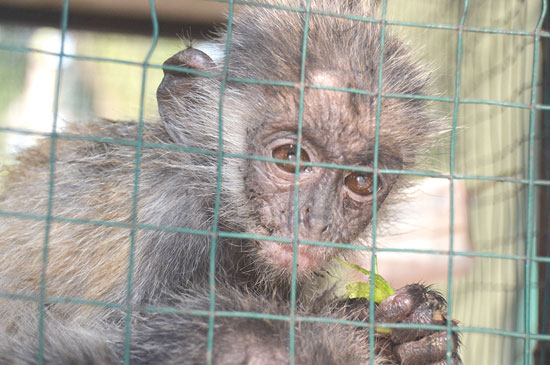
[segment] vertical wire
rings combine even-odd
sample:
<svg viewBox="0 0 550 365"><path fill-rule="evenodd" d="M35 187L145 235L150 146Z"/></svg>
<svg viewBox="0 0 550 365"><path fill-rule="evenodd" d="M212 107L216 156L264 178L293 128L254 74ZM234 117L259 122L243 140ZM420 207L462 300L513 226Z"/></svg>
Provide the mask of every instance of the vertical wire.
<svg viewBox="0 0 550 365"><path fill-rule="evenodd" d="M531 92L529 126L528 161L528 180L527 203L526 226L526 241L525 284L525 304L524 308L525 314L524 318L525 336L523 360L524 364L531 364L532 362L530 343L531 331L531 279L534 247L536 226L535 221L536 218L533 213L534 207L534 194L535 164L534 162L537 151L535 147L535 124L537 112L536 106L537 102L538 72L538 60L540 41L540 34L546 12L547 2L543 0L543 8L533 36L534 41L533 54Z"/></svg>
<svg viewBox="0 0 550 365"><path fill-rule="evenodd" d="M386 33L386 22L387 0L383 0L382 7L382 13L380 21L378 23L380 27L380 36L378 81L377 90L376 110L375 137L373 163L373 193L372 209L373 213L371 222L372 228L372 243L371 266L371 272L375 274L376 266L376 248L377 226L377 209L378 173L379 145L379 137L381 117L381 107L383 88L383 74L384 52ZM375 364L375 310L374 294L375 284L375 275L371 274L369 278L370 285L369 314L369 348L370 354L369 361L371 365Z"/></svg>
<svg viewBox="0 0 550 365"><path fill-rule="evenodd" d="M295 177L294 186L294 225L292 269L291 282L290 311L289 320L290 324L289 333L289 361L291 365L295 363L295 331L296 309L296 292L297 270L298 243L299 237L299 182L302 136L303 114L305 87L305 78L306 72L305 68L307 49L307 40L308 36L311 11L311 0L307 0L306 3L304 23L304 30L302 42L300 73L300 97L299 104L298 127L297 132Z"/></svg>
<svg viewBox="0 0 550 365"><path fill-rule="evenodd" d="M454 246L454 228L455 223L454 210L454 190L456 143L456 134L460 101L460 92L461 76L462 58L464 27L465 22L469 9L469 0L465 0L462 14L458 26L456 65L454 99L451 135L450 151L449 158L449 183L450 198L449 247L447 293L447 321L446 325L447 337L447 343L446 360L447 364L452 364L453 343L452 328L452 311L453 307L452 302L453 272Z"/></svg>
<svg viewBox="0 0 550 365"><path fill-rule="evenodd" d="M49 157L50 161L49 178L49 189L47 205L47 211L45 219L45 235L42 256L42 261L39 306L38 350L37 359L38 364L43 364L44 360L44 336L45 314L46 288L47 263L48 259L48 247L50 238L51 226L53 220L52 216L55 179L55 156L57 133L57 118L59 107L59 101L64 54L65 41L67 29L68 17L69 0L64 0L62 7L61 22L61 42L56 77L56 81L54 95L52 129Z"/></svg>
<svg viewBox="0 0 550 365"><path fill-rule="evenodd" d="M142 153L143 135L143 122L146 84L148 67L150 59L156 47L158 39L158 22L155 5L155 0L149 0L151 13L153 39L151 45L142 65L142 79L139 104L138 131L136 143L135 169L134 176L132 202L132 211L130 233L130 242L129 253L126 302L125 327L124 352L124 364L130 364L130 348L131 326L132 302L132 289L134 260L137 226L139 190L139 179Z"/></svg>
<svg viewBox="0 0 550 365"><path fill-rule="evenodd" d="M549 311L541 309L550 305L550 291L544 289L550 282L550 264L539 261L538 265L541 275L538 276L539 294L541 297L538 302L538 312L540 315L540 334L549 334L550 315ZM545 190L545 199L540 203L544 208L539 211L547 211L538 217L540 232L542 236L537 244L537 251L544 257L548 257L550 254L549 228L546 223L550 217L548 210L550 203L550 195L547 187L540 185L540 190ZM544 150L542 151L543 169L542 179L550 180L550 112L546 109L542 109L543 116L541 122L544 133L542 136ZM546 107L550 102L550 78L549 62L550 48L550 41L548 37L544 41L544 46L542 50L543 58L543 66L544 73L542 77L542 86L543 94L541 103ZM550 361L548 357L549 351L541 345L538 352L540 364L545 364L545 361ZM550 25L550 18L546 12L545 17L545 29L547 32ZM547 2L543 1L542 5L545 6Z"/></svg>
<svg viewBox="0 0 550 365"><path fill-rule="evenodd" d="M224 155L223 148L223 97L227 82L228 68L230 53L230 47L234 6L234 0L229 0L228 7L227 35L225 47L225 56L220 89L218 109L218 144L217 167L216 195L215 199L214 214L212 226L212 236L210 250L209 285L209 315L207 339L207 346L206 363L210 365L213 363L214 329L216 301L215 303L216 277L216 247L218 235L218 229L220 202L222 178L222 171Z"/></svg>

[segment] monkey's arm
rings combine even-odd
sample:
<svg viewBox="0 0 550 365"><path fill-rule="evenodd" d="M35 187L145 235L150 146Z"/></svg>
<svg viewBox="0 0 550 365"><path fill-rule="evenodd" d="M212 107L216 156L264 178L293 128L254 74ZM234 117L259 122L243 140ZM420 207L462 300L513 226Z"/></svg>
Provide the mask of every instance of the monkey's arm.
<svg viewBox="0 0 550 365"><path fill-rule="evenodd" d="M223 312L214 318L214 337L211 356L215 364L276 364L287 363L289 358L289 321L282 319L266 319L260 317L271 314L287 315L291 312L288 304L268 300L264 297L251 295L229 286L220 286L215 299L217 311ZM203 313L191 313L191 309L207 310L209 306L208 292L204 290L178 296L176 307L182 312L160 313L143 312L137 317L132 329L132 344L131 351L133 363L149 363L155 360L170 364L183 363L202 363L207 359L209 317ZM336 323L323 323L316 321L297 321L295 328L295 360L297 364L363 364L368 362L370 356L368 328ZM447 332L421 329L397 329L393 328L390 335L376 334L375 364L424 364L435 365L446 364ZM446 321L446 303L442 296L428 287L418 284L413 284L402 288L377 306L375 317L377 322L391 322L443 325ZM338 317L342 319L368 321L368 301L360 299L328 304L319 309L303 303L298 304L297 315L307 317ZM452 365L460 365L461 361L457 351L459 344L458 334L453 333L452 344Z"/></svg>
<svg viewBox="0 0 550 365"><path fill-rule="evenodd" d="M219 286L216 290L216 310L222 312L214 317L214 328L212 352L211 356L214 364L284 364L289 362L289 321L283 317L290 314L289 305L260 296L252 295L237 288ZM166 364L195 364L204 363L207 358L209 317L203 313L190 311L195 309L208 310L209 298L207 289L178 296L176 306L180 312L163 313L141 312L132 326L131 356L133 364L161 363ZM298 320L295 325L295 364L368 364L370 353L369 349L368 332L357 330L357 327L343 324L302 321ZM312 310L304 304L298 304L296 316L312 316ZM331 317L332 305L314 311L316 316ZM394 364L394 361L381 355L376 355L375 364ZM282 318L260 318L269 314L280 315ZM122 344L118 352L122 352Z"/></svg>

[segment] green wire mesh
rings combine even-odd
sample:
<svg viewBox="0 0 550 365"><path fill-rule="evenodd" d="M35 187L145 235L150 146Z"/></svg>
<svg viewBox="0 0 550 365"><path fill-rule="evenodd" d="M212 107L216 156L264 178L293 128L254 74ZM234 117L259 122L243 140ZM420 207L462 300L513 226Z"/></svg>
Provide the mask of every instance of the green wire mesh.
<svg viewBox="0 0 550 365"><path fill-rule="evenodd" d="M537 178L537 117L540 110L549 110L550 106L539 104L540 39L549 35L542 31L542 22L547 12L547 1L541 1L540 17L535 27L530 31L474 26L468 25L473 1L461 0L460 18L456 25L434 24L387 19L388 0L381 1L381 17L375 20L312 10L307 0L304 8L275 7L283 11L303 12L305 16L300 79L299 85L282 80L261 80L228 78L227 68L230 52L232 21L235 5L274 7L260 2L217 0L228 4L226 55L219 101L219 143L217 152L171 145L143 142L142 136L148 72L152 69L160 69L162 65L150 62L158 41L158 22L154 0L150 0L152 31L149 50L141 63L105 57L84 56L66 52L65 47L70 0L63 0L61 24L61 45L58 53L21 46L14 46L0 43L0 51L43 54L58 57L58 61L51 133L41 133L26 129L0 126L0 132L42 136L50 139L50 162L49 196L46 215L0 211L0 216L11 216L44 221L45 225L40 295L30 296L0 292L0 297L16 300L30 300L38 303L39 329L38 363L43 363L44 330L44 307L46 302L69 303L118 308L126 311L125 326L125 363L130 363L131 314L133 252L138 230L165 230L207 236L211 237L210 305L208 310L188 310L189 314L209 317L207 361L211 365L215 334L214 328L216 317L237 317L262 318L289 322L289 345L290 363L294 364L294 340L295 322L310 322L338 323L370 328L370 348L374 349L375 328L374 313L374 301L370 302L370 323L296 315L296 257L298 244L318 245L376 252L428 253L435 255L449 255L448 276L448 316L454 317L453 290L455 279L453 275L453 259L458 256L514 261L523 265L523 313L517 313L523 322L520 330L514 331L492 328L461 326L460 331L466 335L472 333L503 336L523 341L521 364L531 364L535 341L550 341L550 335L537 333L536 322L536 267L538 263L550 263L550 258L536 256L536 189L550 186L550 181ZM226 153L223 149L223 95L227 82L258 83L294 88L298 86L300 91L300 104L298 124L297 161L295 171L297 184L300 166L315 166L330 168L444 179L450 181L450 234L449 251L377 247L376 243L378 212L373 208L372 247L366 247L326 242L303 241L298 239L298 213L295 209L293 239L284 239L221 231L218 227L222 167L224 158L257 159L276 162L282 161L263 157ZM305 83L305 63L307 56L308 23L311 14L340 17L357 21L378 22L381 26L380 48L384 48L387 26L395 27L454 32L457 37L454 76L454 90L451 97L443 96L382 94L383 67L379 67L379 82L377 92L353 89L324 87L313 85L307 87L373 95L377 96L376 132L374 166L368 169L325 163L300 162L300 151ZM52 214L54 187L56 139L82 140L122 144L134 147L136 151L131 223L73 219L69 217L57 217ZM127 282L127 305L121 305L106 302L48 296L46 292L46 271L50 230L52 222L64 222L130 229L129 268ZM139 104L138 135L135 141L121 140L104 137L84 136L59 133L57 123L61 82L63 73L62 65L65 59L102 62L141 67L142 72ZM214 220L210 231L148 225L137 223L139 174L142 148L158 148L182 150L194 153L216 155L218 159L218 173ZM289 315L223 311L217 311L215 300L215 270L214 259L218 237L230 237L269 240L292 243L294 250L290 311ZM416 170L400 170L378 169L378 133L380 125L381 101L385 98L417 98L450 105L452 123L448 156L448 174ZM456 180L478 182L519 184L525 191L525 203L523 217L525 249L523 253L505 253L474 251L458 251L454 249L454 190ZM465 105L482 105L521 110L528 112L528 125L525 176L517 177L466 173L457 167L457 143L461 109ZM464 37L470 34L488 34L533 39L533 49L528 102L522 103L479 98L462 98L462 66L464 62ZM449 333L457 329L449 321L446 326L421 326L432 329L445 330ZM144 310L155 312L175 312L174 308L148 307ZM417 328L415 324L384 324L389 328ZM179 67L173 68L206 77L213 75ZM294 193L294 205L298 204L298 187L296 183ZM374 174L374 192L378 183L378 174ZM447 351L447 362L451 360L451 351ZM380 66L384 63L381 52ZM373 207L377 206L375 194ZM370 263L374 266L374 254Z"/></svg>

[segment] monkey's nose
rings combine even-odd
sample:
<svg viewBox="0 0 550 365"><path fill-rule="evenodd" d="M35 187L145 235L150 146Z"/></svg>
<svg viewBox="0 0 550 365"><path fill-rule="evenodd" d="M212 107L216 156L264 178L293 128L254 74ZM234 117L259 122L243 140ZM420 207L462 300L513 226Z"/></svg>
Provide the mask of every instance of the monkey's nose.
<svg viewBox="0 0 550 365"><path fill-rule="evenodd" d="M311 207L308 206L303 209L300 215L300 222L302 227L306 230L303 234L314 239L320 239L323 235L329 231L330 225L328 221L328 217L323 214L313 214Z"/></svg>

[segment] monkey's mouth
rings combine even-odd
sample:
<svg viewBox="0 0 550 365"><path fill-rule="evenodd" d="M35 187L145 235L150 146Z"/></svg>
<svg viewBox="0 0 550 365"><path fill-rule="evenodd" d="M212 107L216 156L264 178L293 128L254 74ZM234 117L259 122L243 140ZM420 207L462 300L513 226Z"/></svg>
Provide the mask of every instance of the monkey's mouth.
<svg viewBox="0 0 550 365"><path fill-rule="evenodd" d="M268 262L270 266L279 268L279 269L289 273L292 271L292 267L294 255L294 248L292 243L285 243L273 241L263 241L257 241L259 248L259 254ZM300 274L310 273L324 266L328 257L333 256L328 253L334 249L326 247L312 246L311 245L299 244L297 252L296 262L297 266L297 273Z"/></svg>

